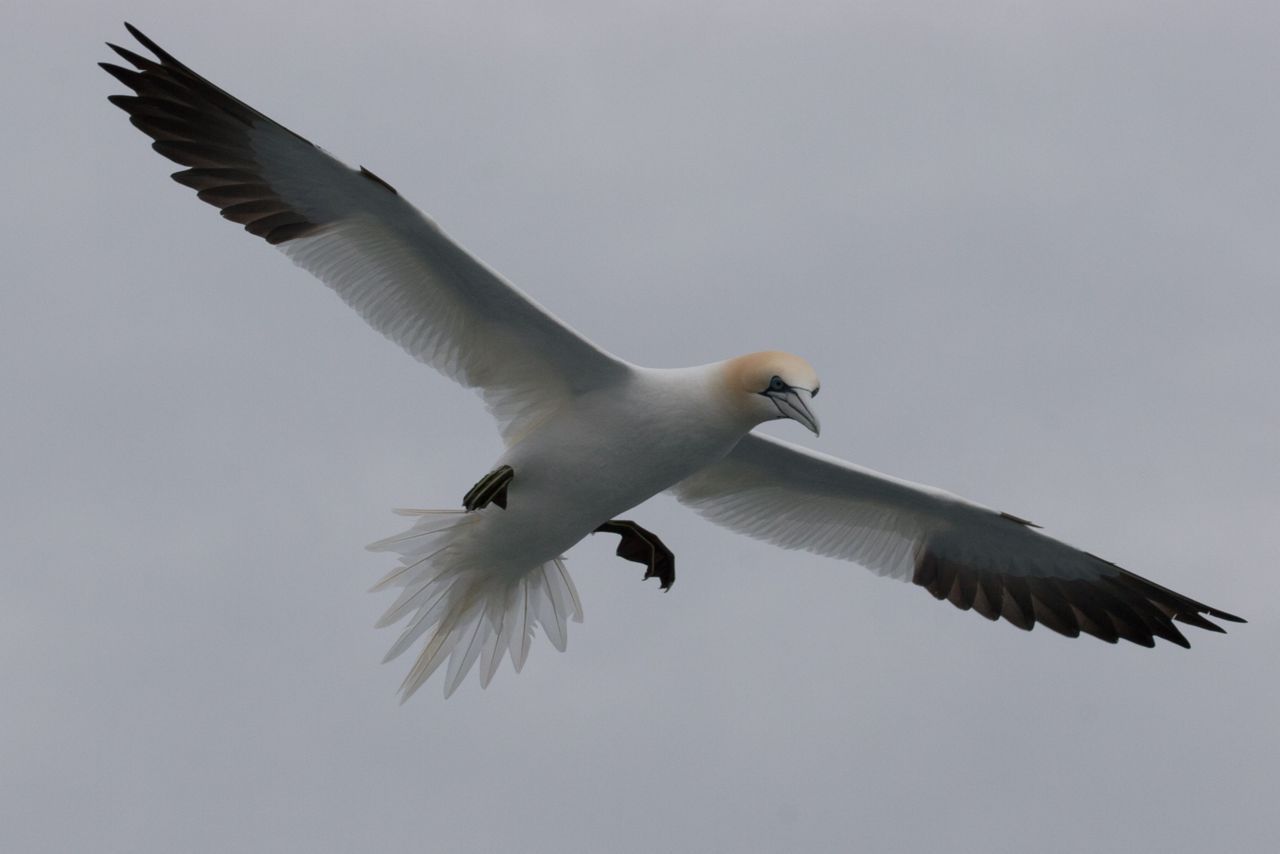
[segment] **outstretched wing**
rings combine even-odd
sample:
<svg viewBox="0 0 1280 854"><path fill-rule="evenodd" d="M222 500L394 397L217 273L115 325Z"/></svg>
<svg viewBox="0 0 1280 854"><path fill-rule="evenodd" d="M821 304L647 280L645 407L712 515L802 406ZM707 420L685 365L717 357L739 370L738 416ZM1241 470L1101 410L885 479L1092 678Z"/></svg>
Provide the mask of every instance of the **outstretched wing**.
<svg viewBox="0 0 1280 854"><path fill-rule="evenodd" d="M134 68L102 63L102 67L136 93L110 97L153 142L154 150L187 168L171 176L251 233L266 239L333 289L369 323L417 358L465 385L479 389L509 443L573 396L619 380L630 367L591 344L463 250L384 181L363 168L354 171L303 138L221 90L173 58L134 27L125 26L156 57L155 61L114 45L108 45Z"/></svg>
<svg viewBox="0 0 1280 854"><path fill-rule="evenodd" d="M911 581L964 610L972 609L991 620L1002 618L1028 631L1038 622L1072 638L1084 632L1113 643L1120 638L1151 647L1156 636L1189 647L1173 620L1215 631L1224 631L1201 615L1234 622L1244 620L1195 601L1041 533L1030 522L977 505L947 492L899 480L768 437L750 434L724 459L673 487L676 497L715 523L788 549L800 549L857 562L880 574Z"/></svg>

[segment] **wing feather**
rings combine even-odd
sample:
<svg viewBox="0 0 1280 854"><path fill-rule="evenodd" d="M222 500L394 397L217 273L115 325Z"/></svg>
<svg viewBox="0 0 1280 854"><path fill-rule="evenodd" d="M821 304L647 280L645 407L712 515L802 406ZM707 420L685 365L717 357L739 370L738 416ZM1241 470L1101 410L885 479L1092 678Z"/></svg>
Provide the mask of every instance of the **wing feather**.
<svg viewBox="0 0 1280 854"><path fill-rule="evenodd" d="M135 93L110 97L153 142L155 151L187 168L173 174L174 180L197 191L198 198L219 208L223 216L274 245L330 286L370 324L417 358L465 385L479 390L509 443L576 395L621 380L631 367L590 343L462 249L383 180L362 167L357 171L219 88L171 56L134 27L126 24L131 34L155 56L154 60L117 46L109 45L131 68L104 63L102 67Z"/></svg>
<svg viewBox="0 0 1280 854"><path fill-rule="evenodd" d="M1037 622L1071 638L1086 633L1112 643L1122 639L1152 647L1156 636L1182 646L1190 646L1173 621L1215 631L1224 631L1202 615L1238 623L1244 620L1174 592L1097 557L1042 534L1027 520L978 505L944 491L896 479L771 438L750 434L727 457L673 487L676 497L716 524L791 549L800 549L860 563L876 573L914 582L942 601L1030 630Z"/></svg>

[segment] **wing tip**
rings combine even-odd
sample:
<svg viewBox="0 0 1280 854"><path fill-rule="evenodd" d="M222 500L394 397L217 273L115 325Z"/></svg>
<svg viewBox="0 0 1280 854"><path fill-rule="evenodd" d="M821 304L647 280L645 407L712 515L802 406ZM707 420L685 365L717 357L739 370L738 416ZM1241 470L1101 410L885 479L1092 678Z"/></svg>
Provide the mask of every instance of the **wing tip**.
<svg viewBox="0 0 1280 854"><path fill-rule="evenodd" d="M106 46L120 57L138 69L143 69L149 66L155 66L154 62L128 49L107 41Z"/></svg>
<svg viewBox="0 0 1280 854"><path fill-rule="evenodd" d="M172 65L181 68L183 66L151 39L135 26L126 20L123 24L126 29L138 42L149 50L164 64Z"/></svg>
<svg viewBox="0 0 1280 854"><path fill-rule="evenodd" d="M151 139L151 148L162 157L189 169L173 174L174 181L196 189L198 198L220 209L224 217L243 225L249 233L275 246L315 233L321 226L283 199L267 177L245 131L263 116L189 69L129 22L124 22L127 31L158 58L157 62L109 42L108 47L134 69L106 61L98 65L132 92L108 95L108 101L128 114L132 123ZM388 183L364 169L366 176L395 193ZM273 123L282 132L301 138Z"/></svg>
<svg viewBox="0 0 1280 854"><path fill-rule="evenodd" d="M136 77L139 72L108 62L100 62L96 64L103 70L125 86L136 92Z"/></svg>
<svg viewBox="0 0 1280 854"><path fill-rule="evenodd" d="M1189 650L1191 644L1174 622L1190 625L1208 631L1225 634L1227 630L1201 615L1236 623L1247 623L1243 618L1199 603L1089 554L1107 568L1106 572L1092 579L1069 580L1002 574L990 579L975 568L925 549L918 555L912 581L939 600L948 600L962 611L980 605L979 612L993 620L1001 618L1013 626L1029 632L1039 623L1059 634L1073 638L1085 634L1114 645L1123 640L1147 648L1155 648L1157 638Z"/></svg>

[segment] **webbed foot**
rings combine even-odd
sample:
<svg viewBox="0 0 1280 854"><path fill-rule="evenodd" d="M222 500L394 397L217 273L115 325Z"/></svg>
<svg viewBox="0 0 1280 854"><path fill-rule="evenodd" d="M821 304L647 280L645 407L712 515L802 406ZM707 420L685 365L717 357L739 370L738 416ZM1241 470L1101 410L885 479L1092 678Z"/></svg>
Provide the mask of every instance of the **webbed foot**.
<svg viewBox="0 0 1280 854"><path fill-rule="evenodd" d="M621 535L621 540L616 551L617 555L627 560L647 565L647 570L643 579L658 578L662 590L669 590L675 581L674 555L657 536L629 520L612 520L599 526L594 532L614 533Z"/></svg>
<svg viewBox="0 0 1280 854"><path fill-rule="evenodd" d="M463 506L466 511L472 511L480 509L492 503L503 509L507 507L507 489L514 476L514 471L511 466L503 465L486 475L467 492L463 500Z"/></svg>

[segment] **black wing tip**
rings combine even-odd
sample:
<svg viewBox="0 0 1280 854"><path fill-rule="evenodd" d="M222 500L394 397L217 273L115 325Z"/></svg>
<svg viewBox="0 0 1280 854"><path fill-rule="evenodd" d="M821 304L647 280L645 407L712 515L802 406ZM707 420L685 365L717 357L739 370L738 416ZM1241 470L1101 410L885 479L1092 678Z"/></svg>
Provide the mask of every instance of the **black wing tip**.
<svg viewBox="0 0 1280 854"><path fill-rule="evenodd" d="M98 66L117 80L124 85L136 91L135 86L137 71L107 62L98 62Z"/></svg>
<svg viewBox="0 0 1280 854"><path fill-rule="evenodd" d="M248 232L274 245L310 235L321 227L288 205L262 175L262 167L245 134L246 127L271 121L180 63L129 22L125 29L158 59L153 60L108 42L108 47L134 69L107 62L98 64L132 92L108 95L109 102L129 114L131 122L152 140L151 148L165 158L188 168L173 174L174 181L196 190L199 199L219 208L224 217L243 225ZM395 193L386 182L366 171L366 176ZM292 133L273 123L282 133Z"/></svg>
<svg viewBox="0 0 1280 854"><path fill-rule="evenodd" d="M1090 582L1008 576L973 583L965 577L973 569L925 550L918 558L912 580L939 600L948 600L962 611L974 607L991 620L1001 619L1028 632L1038 623L1057 633L1071 638L1086 634L1115 645L1121 639L1146 648L1155 648L1157 638L1188 650L1192 646L1174 622L1224 634L1227 630L1201 615L1236 623L1246 623L1243 618L1206 606L1100 559L1096 559L1115 571Z"/></svg>
<svg viewBox="0 0 1280 854"><path fill-rule="evenodd" d="M139 69L159 64L169 69L196 76L188 67L179 61L136 27L127 21L123 23L127 31L144 47L150 51L156 57L155 61L146 58L107 42L108 46L131 62L138 64Z"/></svg>
<svg viewBox="0 0 1280 854"><path fill-rule="evenodd" d="M173 58L140 30L129 22L123 22L126 29L137 41L149 50L158 58L163 62L178 64Z"/></svg>
<svg viewBox="0 0 1280 854"><path fill-rule="evenodd" d="M143 69L149 66L155 66L154 62L132 51L109 42L105 45L120 57L131 64L136 68Z"/></svg>

